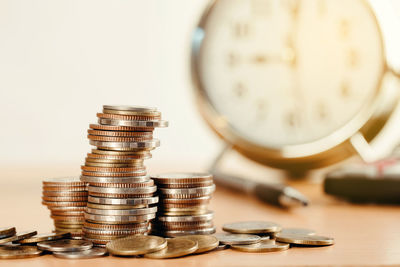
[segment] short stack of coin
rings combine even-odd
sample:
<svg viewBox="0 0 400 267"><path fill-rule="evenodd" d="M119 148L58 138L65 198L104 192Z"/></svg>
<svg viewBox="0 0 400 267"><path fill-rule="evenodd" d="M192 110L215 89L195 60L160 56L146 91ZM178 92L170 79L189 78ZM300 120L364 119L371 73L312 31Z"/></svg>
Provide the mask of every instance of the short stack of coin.
<svg viewBox="0 0 400 267"><path fill-rule="evenodd" d="M47 206L51 213L51 217L54 221L55 231L60 233L64 233L70 232L73 237L82 237L82 228L84 221L84 213L87 203L88 193L84 182L80 181L79 177L70 177L66 178L61 178L47 179L43 181L43 189L42 204Z"/></svg>
<svg viewBox="0 0 400 267"><path fill-rule="evenodd" d="M215 228L213 224L213 212L208 209L208 205L215 188L212 175L207 173L170 173L152 176L158 188L159 198L159 203L157 217L152 226L152 232L159 235L170 237L188 235L211 234L215 232Z"/></svg>
<svg viewBox="0 0 400 267"><path fill-rule="evenodd" d="M137 234L146 234L149 230L149 223L156 215L158 198L155 194L157 189L153 181L148 175L143 161L151 157L150 151L159 146L159 141L153 138L153 132L156 127L166 127L169 123L161 120L161 113L154 108L122 106L103 106L103 113L97 114L99 124L91 124L87 134L91 145L96 146L87 156L82 171L81 181L88 184L89 199L85 214L84 235L85 239L92 241L96 246L103 246L110 241L122 236Z"/></svg>

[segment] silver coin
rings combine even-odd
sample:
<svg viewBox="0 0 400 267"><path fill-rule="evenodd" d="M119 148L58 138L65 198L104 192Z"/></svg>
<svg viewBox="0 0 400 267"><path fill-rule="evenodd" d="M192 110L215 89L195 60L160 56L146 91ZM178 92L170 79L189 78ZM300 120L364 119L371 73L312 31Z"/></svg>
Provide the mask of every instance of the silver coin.
<svg viewBox="0 0 400 267"><path fill-rule="evenodd" d="M210 235L215 233L216 232L216 228L215 227L211 227L211 228L200 229L196 230L172 230L162 231L162 234L165 236L169 237L173 237L189 235Z"/></svg>
<svg viewBox="0 0 400 267"><path fill-rule="evenodd" d="M106 198L90 196L88 198L88 202L91 203L109 205L143 205L141 204L147 205L159 203L158 202L159 199L158 196L141 198L121 198L123 199L117 198Z"/></svg>
<svg viewBox="0 0 400 267"><path fill-rule="evenodd" d="M244 244L253 244L257 243L261 241L261 239L259 236L251 234L240 234L222 233L218 233L213 235L220 241L220 243L229 245Z"/></svg>
<svg viewBox="0 0 400 267"><path fill-rule="evenodd" d="M71 252L87 250L93 247L93 243L89 241L82 240L68 239L61 239L61 240L38 242L37 246L40 250L44 250L54 252Z"/></svg>
<svg viewBox="0 0 400 267"><path fill-rule="evenodd" d="M236 245L231 245L232 249L235 249L244 252L259 252L257 253L270 252L283 251L289 249L289 244L285 243L275 242L275 240L262 240L261 242L253 244L243 245L244 244Z"/></svg>
<svg viewBox="0 0 400 267"><path fill-rule="evenodd" d="M151 148L155 148L160 146L160 142L158 139L154 139L150 141L132 142L109 142L99 141L89 140L89 143L94 146L105 148L119 148L138 149Z"/></svg>
<svg viewBox="0 0 400 267"><path fill-rule="evenodd" d="M58 178L51 178L45 179L44 178L43 183L47 185L45 186L50 186L53 184L57 186L67 186L71 183L73 183L75 184L80 182L79 177L60 177Z"/></svg>
<svg viewBox="0 0 400 267"><path fill-rule="evenodd" d="M81 175L80 178L82 182L91 183L130 183L145 182L150 180L149 176L145 176L127 177L110 177L90 176L85 176Z"/></svg>
<svg viewBox="0 0 400 267"><path fill-rule="evenodd" d="M333 245L334 243L334 239L330 237L314 235L309 235L282 233L278 233L274 236L276 236L276 241L282 242L283 243L287 243L299 245L314 246L324 246Z"/></svg>
<svg viewBox="0 0 400 267"><path fill-rule="evenodd" d="M280 225L273 222L261 221L247 221L243 222L239 222L231 223L223 225L223 230L232 233L254 234L271 233L279 232L281 230L281 226Z"/></svg>
<svg viewBox="0 0 400 267"><path fill-rule="evenodd" d="M75 252L53 252L53 255L58 258L69 259L88 259L92 258L101 257L107 255L107 250L104 248L97 247L93 247L93 248L87 250Z"/></svg>
<svg viewBox="0 0 400 267"><path fill-rule="evenodd" d="M148 207L150 208L130 209L103 209L87 208L86 211L87 213L101 215L127 215L131 216L144 215L153 213L157 212L157 207Z"/></svg>
<svg viewBox="0 0 400 267"><path fill-rule="evenodd" d="M314 230L302 228L283 228L280 233L285 234L291 234L308 235L314 235L317 233Z"/></svg>
<svg viewBox="0 0 400 267"><path fill-rule="evenodd" d="M230 246L226 244L218 244L220 245L211 251L217 251L224 250L230 248Z"/></svg>
<svg viewBox="0 0 400 267"><path fill-rule="evenodd" d="M188 195L186 196L194 195L198 196L203 195L207 195L212 194L215 190L215 185L213 184L214 185L204 187L190 188L164 188L159 188L159 192L162 194L175 195Z"/></svg>
<svg viewBox="0 0 400 267"><path fill-rule="evenodd" d="M99 118L97 123L104 125L119 126L138 127L168 127L168 121L161 121L163 120L155 121L137 121L121 120L107 119L103 118Z"/></svg>
<svg viewBox="0 0 400 267"><path fill-rule="evenodd" d="M148 221L155 218L155 213L151 214L141 215L136 216L122 215L97 215L93 214L85 213L85 219L90 221L97 222L101 222L116 223L121 222L126 223L133 222L131 223L138 222L143 222Z"/></svg>
<svg viewBox="0 0 400 267"><path fill-rule="evenodd" d="M146 112L152 112L157 111L157 108L153 107L140 106L136 106L118 105L103 105L103 109L108 109L122 111L127 111Z"/></svg>
<svg viewBox="0 0 400 267"><path fill-rule="evenodd" d="M196 215L175 216L158 216L157 219L158 221L165 222L182 222L207 221L212 220L214 215L213 211L208 211L206 214Z"/></svg>
<svg viewBox="0 0 400 267"><path fill-rule="evenodd" d="M88 186L89 195L92 192L98 193L113 194L133 194L131 195L140 194L148 194L153 193L157 191L157 187L155 186L144 187L132 188L122 188L108 187L104 187Z"/></svg>

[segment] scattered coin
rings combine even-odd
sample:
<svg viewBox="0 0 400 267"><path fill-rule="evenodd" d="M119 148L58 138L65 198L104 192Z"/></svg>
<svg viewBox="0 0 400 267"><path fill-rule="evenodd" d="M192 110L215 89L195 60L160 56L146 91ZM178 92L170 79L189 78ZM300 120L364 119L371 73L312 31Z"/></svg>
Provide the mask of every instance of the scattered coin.
<svg viewBox="0 0 400 267"><path fill-rule="evenodd" d="M175 237L177 238L172 238L167 240L167 247L161 250L156 251L156 252L145 254L144 257L148 258L157 259L172 258L181 257L193 253L198 249L198 245L197 241L194 241L190 239L181 237Z"/></svg>
<svg viewBox="0 0 400 267"><path fill-rule="evenodd" d="M300 245L317 246L324 246L333 245L334 243L334 239L329 237L315 235L299 234L281 233L277 233L276 236L276 241L287 243Z"/></svg>
<svg viewBox="0 0 400 267"><path fill-rule="evenodd" d="M16 245L18 246L0 246L0 259L15 259L28 258L40 256L40 255L44 252L40 250L35 246L22 246Z"/></svg>
<svg viewBox="0 0 400 267"><path fill-rule="evenodd" d="M23 231L25 232L20 232L16 234L16 239L12 241L15 242L15 243L21 240L32 237L36 235L37 235L37 231Z"/></svg>
<svg viewBox="0 0 400 267"><path fill-rule="evenodd" d="M246 222L239 222L227 224L223 225L223 230L232 233L252 234L273 233L278 232L281 230L281 226L273 222L259 221L248 221Z"/></svg>
<svg viewBox="0 0 400 267"><path fill-rule="evenodd" d="M260 242L260 237L256 235L250 234L239 234L222 233L218 233L213 235L218 239L221 244L233 245L240 244L252 244Z"/></svg>
<svg viewBox="0 0 400 267"><path fill-rule="evenodd" d="M93 247L93 243L88 241L82 240L66 239L62 239L60 240L50 241L46 241L38 243L37 246L39 249L54 252L73 252L87 250Z"/></svg>
<svg viewBox="0 0 400 267"><path fill-rule="evenodd" d="M14 236L12 236L0 239L0 245L3 244L7 244L5 243L12 242L18 240L18 238L15 234Z"/></svg>
<svg viewBox="0 0 400 267"><path fill-rule="evenodd" d="M275 242L275 240L263 240L258 243L246 245L232 245L231 247L234 249L245 252L270 252L281 251L289 249L289 244L285 243Z"/></svg>
<svg viewBox="0 0 400 267"><path fill-rule="evenodd" d="M198 246L197 250L193 253L197 254L202 253L213 250L219 246L219 241L215 236L209 235L188 235L186 236L182 236L182 238L186 238L197 242Z"/></svg>
<svg viewBox="0 0 400 267"><path fill-rule="evenodd" d="M161 237L148 235L149 236L141 236L131 236L114 240L108 243L106 247L109 252L114 255L126 256L141 255L154 252L163 249L167 246L167 240Z"/></svg>
<svg viewBox="0 0 400 267"><path fill-rule="evenodd" d="M191 229L170 230L165 230L160 234L162 234L167 237L175 237L187 235L210 235L215 233L216 232L216 228L215 227L211 227L209 228Z"/></svg>
<svg viewBox="0 0 400 267"><path fill-rule="evenodd" d="M93 248L86 250L74 252L53 252L53 255L58 258L69 259L87 259L101 257L106 255L108 251L104 248L97 247L93 247Z"/></svg>
<svg viewBox="0 0 400 267"><path fill-rule="evenodd" d="M16 234L16 228L14 227L2 227L4 228L0 228L0 238L4 238L12 236Z"/></svg>
<svg viewBox="0 0 400 267"><path fill-rule="evenodd" d="M302 228L283 228L280 233L283 234L291 234L308 235L313 235L317 233L314 230Z"/></svg>
<svg viewBox="0 0 400 267"><path fill-rule="evenodd" d="M69 233L47 233L45 234L40 234L18 241L18 243L25 244L36 243L44 241L56 240L70 237L71 234Z"/></svg>

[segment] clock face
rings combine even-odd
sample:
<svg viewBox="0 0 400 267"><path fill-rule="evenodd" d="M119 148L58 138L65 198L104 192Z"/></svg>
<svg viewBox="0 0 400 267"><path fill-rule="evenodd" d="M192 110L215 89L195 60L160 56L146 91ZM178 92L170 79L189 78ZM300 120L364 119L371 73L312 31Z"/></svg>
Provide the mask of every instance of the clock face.
<svg viewBox="0 0 400 267"><path fill-rule="evenodd" d="M297 145L310 143L331 135L348 124L354 117L371 104L377 93L385 64L382 41L379 27L371 10L364 0L305 0L301 1L271 0L218 0L208 14L203 26L204 34L198 57L198 74L209 101L214 108L228 123L230 127L236 134L257 145L269 148L277 149L290 145Z"/></svg>

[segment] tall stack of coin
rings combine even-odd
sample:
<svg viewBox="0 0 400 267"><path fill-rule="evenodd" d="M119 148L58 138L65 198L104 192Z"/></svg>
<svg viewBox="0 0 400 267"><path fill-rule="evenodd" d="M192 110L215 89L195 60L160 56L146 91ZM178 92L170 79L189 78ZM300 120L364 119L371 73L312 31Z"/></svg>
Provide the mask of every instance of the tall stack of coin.
<svg viewBox="0 0 400 267"><path fill-rule="evenodd" d="M153 138L153 132L156 127L165 127L169 124L161 119L161 114L156 108L121 106L103 106L103 112L97 114L99 124L91 124L87 135L91 145L96 146L87 156L80 180L88 184L89 199L85 214L84 237L99 246L103 246L110 241L118 237L135 234L146 234L149 229L149 223L156 215L158 198L155 194L157 190L153 180L148 176L143 161L151 157L150 151L159 146L159 141Z"/></svg>
<svg viewBox="0 0 400 267"><path fill-rule="evenodd" d="M152 226L152 231L156 234L170 237L195 234L211 234L215 232L215 228L213 224L213 212L208 209L208 205L215 188L212 175L207 173L169 173L152 176L157 185L160 200L159 203L159 209L157 217Z"/></svg>
<svg viewBox="0 0 400 267"><path fill-rule="evenodd" d="M70 177L66 178L61 178L47 179L43 181L43 191L42 204L46 205L51 212L51 217L54 221L55 231L61 233L71 232L72 237L82 237L82 228L84 221L84 211L87 204L88 192L87 193L85 183L79 180L79 177Z"/></svg>

